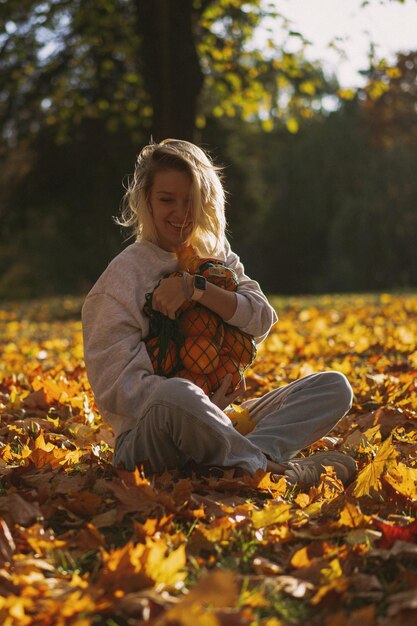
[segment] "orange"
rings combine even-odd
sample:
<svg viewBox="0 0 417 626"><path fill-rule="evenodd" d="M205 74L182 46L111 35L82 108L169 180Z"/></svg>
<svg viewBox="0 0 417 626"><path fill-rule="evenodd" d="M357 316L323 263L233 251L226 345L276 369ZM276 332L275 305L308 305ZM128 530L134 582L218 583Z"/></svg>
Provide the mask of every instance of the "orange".
<svg viewBox="0 0 417 626"><path fill-rule="evenodd" d="M232 374L232 380L226 392L228 394L233 392L242 380L242 373L238 363L228 355L222 353L220 356L220 362L216 370L209 374L208 379L213 392L217 390L228 373Z"/></svg>
<svg viewBox="0 0 417 626"><path fill-rule="evenodd" d="M160 340L159 336L149 339L145 343L153 368L156 374L164 376L170 376L178 365L178 351L175 342L171 339L168 340L166 352L159 363L159 356L161 348Z"/></svg>
<svg viewBox="0 0 417 626"><path fill-rule="evenodd" d="M219 361L219 346L206 337L200 336L192 336L186 338L183 345L180 350L180 357L185 369L197 374L208 374L217 368Z"/></svg>
<svg viewBox="0 0 417 626"><path fill-rule="evenodd" d="M243 368L248 367L253 361L256 355L256 345L252 336L242 332L236 327L226 324L224 324L225 329L222 347L222 351L231 355L236 362Z"/></svg>
<svg viewBox="0 0 417 626"><path fill-rule="evenodd" d="M233 269L227 267L222 262L211 259L205 259L200 266L199 273L205 277L210 282L228 291L236 291L239 284L239 281L237 275Z"/></svg>
<svg viewBox="0 0 417 626"><path fill-rule="evenodd" d="M212 339L216 338L216 343L220 343L218 340L219 329L222 325L222 321L219 316L205 307L197 305L194 308L187 311L180 315L179 320L179 325L181 333L184 337L197 336L203 336Z"/></svg>
<svg viewBox="0 0 417 626"><path fill-rule="evenodd" d="M196 374L188 370L182 369L174 375L178 377L184 378L192 382L202 389L208 396L211 392L211 388L207 376L203 374Z"/></svg>
<svg viewBox="0 0 417 626"><path fill-rule="evenodd" d="M218 328L217 335L216 333L215 340L216 344L221 348L223 344L225 328L224 330L224 324L222 320Z"/></svg>

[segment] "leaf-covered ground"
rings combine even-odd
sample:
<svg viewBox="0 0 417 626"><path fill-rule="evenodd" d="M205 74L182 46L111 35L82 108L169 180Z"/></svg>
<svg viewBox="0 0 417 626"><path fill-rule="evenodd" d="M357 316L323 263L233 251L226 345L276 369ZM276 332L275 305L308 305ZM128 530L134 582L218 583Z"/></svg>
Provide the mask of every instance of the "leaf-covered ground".
<svg viewBox="0 0 417 626"><path fill-rule="evenodd" d="M111 465L113 439L95 407L84 366L78 300L66 299L0 306L0 430L0 623L7 626L174 625L232 625L409 626L417 624L417 345L417 296L383 295L274 300L281 319L261 349L255 367L248 373L248 397L315 371L336 369L346 373L356 393L353 408L330 435L302 453L331 448L347 451L358 460L359 476L346 490L331 472L323 475L319 486L305 489L287 487L285 481L260 471L254 478L233 479L227 472L223 476L171 473L155 476L117 471ZM233 417L243 433L251 426L246 415L237 408Z"/></svg>

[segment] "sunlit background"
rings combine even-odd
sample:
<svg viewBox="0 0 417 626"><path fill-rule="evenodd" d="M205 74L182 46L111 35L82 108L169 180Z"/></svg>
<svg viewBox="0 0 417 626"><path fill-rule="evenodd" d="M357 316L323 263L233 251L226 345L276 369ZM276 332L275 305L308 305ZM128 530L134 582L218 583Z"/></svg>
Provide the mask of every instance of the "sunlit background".
<svg viewBox="0 0 417 626"><path fill-rule="evenodd" d="M91 0L89 4L33 0L23 7L17 0L1 4L0 48L0 298L9 299L64 294L85 294L114 256L133 239L114 224L127 179L132 174L137 153L150 140L171 136L189 139L208 148L217 163L224 165L228 200L227 213L230 242L246 263L246 268L270 294L291 294L415 289L417 282L417 109L417 2L413 0L249 0L140 1L126 0Z"/></svg>

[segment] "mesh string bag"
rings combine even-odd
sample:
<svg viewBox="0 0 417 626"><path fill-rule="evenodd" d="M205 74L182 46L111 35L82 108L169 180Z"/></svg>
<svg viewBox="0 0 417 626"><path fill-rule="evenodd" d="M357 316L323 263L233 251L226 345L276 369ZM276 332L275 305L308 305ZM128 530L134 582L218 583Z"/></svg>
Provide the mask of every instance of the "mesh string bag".
<svg viewBox="0 0 417 626"><path fill-rule="evenodd" d="M203 336L190 336L185 339L180 351L180 358L184 368L185 369L195 374L210 374L218 367L219 361L220 346L208 338Z"/></svg>
<svg viewBox="0 0 417 626"><path fill-rule="evenodd" d="M256 356L256 344L253 337L237 328L226 323L224 323L224 337L222 347L222 351L228 354L238 363L240 367L244 370L253 362Z"/></svg>
<svg viewBox="0 0 417 626"><path fill-rule="evenodd" d="M150 334L145 342L155 373L168 377L175 376L184 378L199 386L208 395L218 389L228 373L232 374L232 380L226 393L231 393L240 383L246 369L254 360L256 353L256 344L251 336L226 323L213 311L194 301L186 301L178 311L176 319L172 320L160 313L152 309L152 292L146 295L144 312L150 319ZM190 246L182 255L178 255L180 269L205 276L207 281L229 291L236 291L239 283L235 272L218 259L198 257ZM163 277L182 276L182 272L173 272Z"/></svg>
<svg viewBox="0 0 417 626"><path fill-rule="evenodd" d="M221 385L223 381L228 374L232 374L232 379L226 393L229 394L235 390L241 382L243 377L243 368L241 368L238 362L229 355L221 352L219 356L219 364L215 370L208 375L208 381L212 392L215 392Z"/></svg>
<svg viewBox="0 0 417 626"><path fill-rule="evenodd" d="M153 368L156 374L168 377L172 376L179 365L179 359L178 348L175 342L168 337L164 342L159 336L146 339L145 343Z"/></svg>
<svg viewBox="0 0 417 626"><path fill-rule="evenodd" d="M179 316L178 323L183 340L183 344L180 350L180 357L183 367L181 371L184 377L201 387L208 394L212 391L207 375L218 366L220 351L223 343L224 331L224 324L222 319L215 313L198 303L193 309L186 311Z"/></svg>
<svg viewBox="0 0 417 626"><path fill-rule="evenodd" d="M220 261L213 259L208 259L203 261L199 267L198 273L205 277L206 280L228 291L236 291L239 284L238 278L236 272Z"/></svg>
<svg viewBox="0 0 417 626"><path fill-rule="evenodd" d="M219 286L229 291L236 291L239 284L238 277L234 270L226 266L224 262L218 259L210 257L204 258L198 256L194 248L191 245L177 252L178 262L180 270L186 271L192 274L201 274L210 282Z"/></svg>
<svg viewBox="0 0 417 626"><path fill-rule="evenodd" d="M149 334L145 341L146 348L152 364L155 373L162 376L169 377L174 375L179 366L179 348L178 346L180 338L177 321L171 319L160 312L152 309L152 302L153 292L145 294L145 303L143 309L144 313L149 319ZM181 272L175 272L164 275L163 279L172 276L182 276ZM160 284L160 280L155 288Z"/></svg>
<svg viewBox="0 0 417 626"><path fill-rule="evenodd" d="M179 330L184 338L192 336L203 336L212 339L221 348L223 343L224 331L224 324L220 316L210 310L202 305L196 304L195 307L184 312L179 316L178 320Z"/></svg>
<svg viewBox="0 0 417 626"><path fill-rule="evenodd" d="M208 376L204 374L200 374L192 372L183 368L176 372L175 376L183 378L192 382L199 387L208 395L210 395L212 389L211 388Z"/></svg>
<svg viewBox="0 0 417 626"><path fill-rule="evenodd" d="M232 380L226 393L230 394L235 390L242 380L245 371L253 361L256 355L256 345L253 337L243 332L239 329L226 323L223 323L224 333L222 348L219 357L219 364L215 371L209 375L209 382L213 392L219 388L223 380L228 373L232 374Z"/></svg>

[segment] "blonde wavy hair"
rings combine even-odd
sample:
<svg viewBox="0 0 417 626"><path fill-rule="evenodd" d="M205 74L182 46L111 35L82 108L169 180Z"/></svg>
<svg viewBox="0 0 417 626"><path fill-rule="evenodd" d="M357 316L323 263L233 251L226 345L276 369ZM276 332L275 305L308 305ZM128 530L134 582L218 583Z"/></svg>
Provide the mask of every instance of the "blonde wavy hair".
<svg viewBox="0 0 417 626"><path fill-rule="evenodd" d="M151 143L143 148L137 158L134 174L127 187L126 192L122 200L120 217L114 221L121 226L133 228L137 240L146 240L158 244L157 234L150 209L150 196L155 175L158 171L176 170L188 173L192 181L191 205L193 228L188 242L194 247L199 255L216 255L224 249L226 224L225 215L225 193L221 179L221 168L214 165L211 159L202 149L187 141L174 139L166 139L158 143Z"/></svg>

